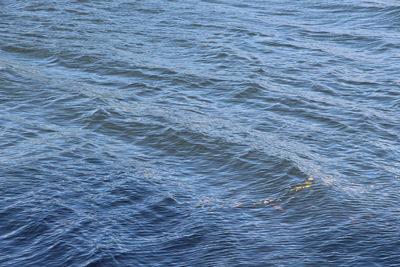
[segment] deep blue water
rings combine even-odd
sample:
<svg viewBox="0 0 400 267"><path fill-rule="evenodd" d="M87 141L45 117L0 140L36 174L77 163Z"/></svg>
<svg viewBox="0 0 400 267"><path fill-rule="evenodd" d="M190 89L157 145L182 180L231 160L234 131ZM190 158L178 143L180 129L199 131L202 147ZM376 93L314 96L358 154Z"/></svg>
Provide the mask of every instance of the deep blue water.
<svg viewBox="0 0 400 267"><path fill-rule="evenodd" d="M299 1L180 0L112 1L0 0L0 266L332 266L400 266L400 2L395 0Z"/></svg>

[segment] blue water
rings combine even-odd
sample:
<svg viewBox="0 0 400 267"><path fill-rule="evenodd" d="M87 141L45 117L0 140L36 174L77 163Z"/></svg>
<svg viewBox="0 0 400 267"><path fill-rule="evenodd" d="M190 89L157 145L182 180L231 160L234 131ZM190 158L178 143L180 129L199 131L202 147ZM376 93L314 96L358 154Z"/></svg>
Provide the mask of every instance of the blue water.
<svg viewBox="0 0 400 267"><path fill-rule="evenodd" d="M300 1L177 0L161 1L96 0L92 1L2 0L0 4L0 266L322 266L400 266L400 2L392 0Z"/></svg>

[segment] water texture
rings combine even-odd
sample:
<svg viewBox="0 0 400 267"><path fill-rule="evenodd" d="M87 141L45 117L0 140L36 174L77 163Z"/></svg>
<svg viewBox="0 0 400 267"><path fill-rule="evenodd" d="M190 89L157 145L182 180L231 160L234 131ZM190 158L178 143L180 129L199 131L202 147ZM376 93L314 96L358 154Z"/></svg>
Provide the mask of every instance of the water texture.
<svg viewBox="0 0 400 267"><path fill-rule="evenodd" d="M190 0L106 1L1 0L0 5L0 266L363 266L400 266L400 2L392 0L315 1L311 0L289 1Z"/></svg>

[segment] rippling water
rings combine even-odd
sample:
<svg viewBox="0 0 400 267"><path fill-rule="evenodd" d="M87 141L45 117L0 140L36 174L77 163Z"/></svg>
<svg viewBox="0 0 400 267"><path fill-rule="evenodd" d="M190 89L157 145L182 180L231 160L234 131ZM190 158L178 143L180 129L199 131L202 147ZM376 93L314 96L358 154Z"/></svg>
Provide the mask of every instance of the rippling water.
<svg viewBox="0 0 400 267"><path fill-rule="evenodd" d="M177 0L116 1L39 1L1 0L0 8L0 266L400 266L400 160L400 3L394 0L302 1Z"/></svg>

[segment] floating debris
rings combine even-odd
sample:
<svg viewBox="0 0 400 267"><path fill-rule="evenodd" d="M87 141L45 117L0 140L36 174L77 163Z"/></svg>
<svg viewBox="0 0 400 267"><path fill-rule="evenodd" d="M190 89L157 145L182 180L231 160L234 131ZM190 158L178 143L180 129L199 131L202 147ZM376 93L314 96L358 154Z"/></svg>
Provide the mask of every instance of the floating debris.
<svg viewBox="0 0 400 267"><path fill-rule="evenodd" d="M302 185L298 186L294 186L296 187L290 189L290 191L298 191L308 188L310 188L315 181L314 178L310 178L312 177L308 178L304 181Z"/></svg>
<svg viewBox="0 0 400 267"><path fill-rule="evenodd" d="M297 192L306 189L311 188L316 182L314 178L310 177L303 181L301 185L292 186L288 187L288 192L283 196L279 198L273 199L266 199L255 202L252 204L253 206L262 205L267 205L273 203L272 206L278 210L285 210L279 205L275 203L277 202L281 202L285 199L289 198L290 194L290 192Z"/></svg>
<svg viewBox="0 0 400 267"><path fill-rule="evenodd" d="M282 193L282 196L278 198L272 199L264 199L254 202L237 202L230 206L233 208L237 208L242 207L242 208L256 206L266 205L270 205L271 204L276 210L280 210L281 211L285 209L280 205L276 202L281 202L292 197L293 193L296 192L307 189L312 188L312 187L316 182L314 178L309 177L300 184L301 185L291 186L287 187L287 188L286 192ZM199 202L199 207L204 208L210 206L213 201L209 199L204 199Z"/></svg>
<svg viewBox="0 0 400 267"><path fill-rule="evenodd" d="M281 211L285 210L283 209L285 208L283 208L279 205L278 204L274 204L273 207L278 210Z"/></svg>

